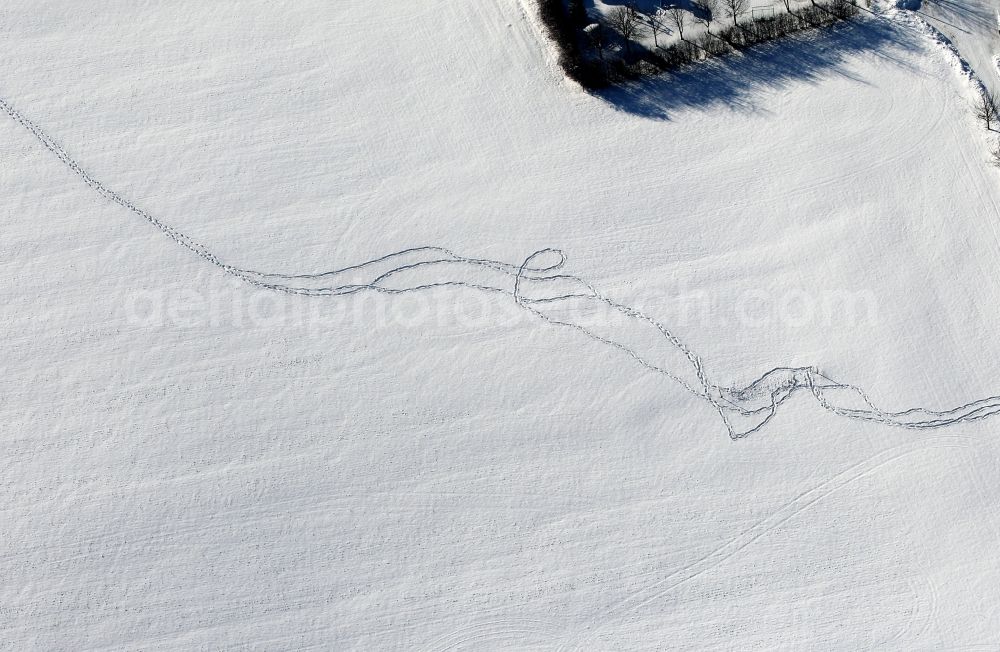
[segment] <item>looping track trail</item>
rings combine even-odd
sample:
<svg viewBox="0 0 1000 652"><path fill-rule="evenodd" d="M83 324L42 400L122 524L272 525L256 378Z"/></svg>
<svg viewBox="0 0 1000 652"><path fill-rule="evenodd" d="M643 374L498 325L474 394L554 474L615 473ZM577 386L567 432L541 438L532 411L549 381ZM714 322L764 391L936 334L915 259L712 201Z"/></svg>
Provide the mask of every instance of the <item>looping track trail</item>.
<svg viewBox="0 0 1000 652"><path fill-rule="evenodd" d="M562 250L547 248L530 253L520 264L460 255L440 246L415 246L360 263L315 274L283 274L238 267L223 261L205 245L160 220L93 177L49 135L2 98L0 107L97 193L147 221L167 237L233 277L255 287L288 294L316 297L338 297L366 291L399 294L446 287L459 287L508 296L521 307L548 324L574 330L595 341L625 354L645 369L668 378L715 408L732 440L741 439L764 428L776 414L780 406L797 394L808 393L822 408L841 417L916 430L940 428L963 422L982 420L1000 414L1000 396L990 396L941 411L918 407L892 412L876 406L861 387L831 379L816 367L774 367L743 387L727 387L712 381L699 358L662 322L633 307L612 300L583 278L562 272L567 259ZM582 301L625 317L634 328L653 329L686 363L685 367L655 363L648 355L624 343L620 333L604 334L594 328L550 314L561 305L571 301ZM406 281L417 270L435 273L437 280L425 282ZM489 275L485 281L464 280L455 270Z"/></svg>

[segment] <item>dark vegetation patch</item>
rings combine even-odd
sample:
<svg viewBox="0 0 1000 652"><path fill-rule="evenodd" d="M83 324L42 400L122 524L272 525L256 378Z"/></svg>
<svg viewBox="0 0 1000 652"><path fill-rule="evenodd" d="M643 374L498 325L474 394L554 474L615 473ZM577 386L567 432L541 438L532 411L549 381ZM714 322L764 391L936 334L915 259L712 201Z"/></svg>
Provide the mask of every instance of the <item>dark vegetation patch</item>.
<svg viewBox="0 0 1000 652"><path fill-rule="evenodd" d="M800 32L825 28L853 18L861 12L860 0L811 0L811 4L793 9L790 2L786 12L745 19L748 0L703 0L657 12L654 8L643 14L632 1L616 7L608 17L588 15L583 0L538 0L542 20L558 51L558 61L565 74L589 90L595 90L667 71L675 70L714 57L724 56ZM680 38L668 44L661 44L658 35L675 32ZM648 48L639 41L651 33L656 46ZM703 28L698 34L690 34L695 24Z"/></svg>

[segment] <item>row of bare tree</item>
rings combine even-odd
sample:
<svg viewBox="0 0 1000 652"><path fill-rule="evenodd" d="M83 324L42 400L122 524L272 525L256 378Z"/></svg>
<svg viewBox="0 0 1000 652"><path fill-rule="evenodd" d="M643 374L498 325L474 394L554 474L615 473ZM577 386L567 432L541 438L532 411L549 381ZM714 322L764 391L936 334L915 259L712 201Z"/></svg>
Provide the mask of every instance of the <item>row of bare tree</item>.
<svg viewBox="0 0 1000 652"><path fill-rule="evenodd" d="M809 5L801 6L802 0L782 0L787 12L772 17L741 20L748 10L751 0L693 0L692 12L678 7L663 8L647 13L640 12L632 1L618 7L595 23L588 14L584 0L537 0L540 10L540 16L559 53L559 63L567 75L589 89L599 89L614 80L664 70L778 38L799 30L821 27L851 16L857 11L857 2L870 0L809 0ZM606 57L614 41L613 34L619 35L624 47L624 56ZM674 31L680 40L664 44L660 36ZM654 38L653 49L640 46L641 39L650 35ZM695 25L705 28L690 35Z"/></svg>
<svg viewBox="0 0 1000 652"><path fill-rule="evenodd" d="M639 12L634 2L627 2L611 11L607 18L608 25L623 38L627 54L631 53L632 43L651 35L654 41L654 47L660 49L659 36L672 27L677 33L681 41L686 41L685 29L693 23L700 25L709 33L718 13L724 14L736 29L740 26L740 18L750 10L750 0L701 0L693 3L695 11L691 12L679 6L659 9L647 14ZM810 0L813 11L827 11L839 18L845 18L852 14L852 9L856 7L856 0L828 0L827 7L815 0ZM795 0L781 0L788 15L796 15ZM596 31L591 27L590 34L593 40ZM607 42L601 41L600 46L605 46Z"/></svg>
<svg viewBox="0 0 1000 652"><path fill-rule="evenodd" d="M706 58L779 38L798 31L826 26L851 17L858 12L857 0L811 0L809 5L796 7L796 0L782 0L788 12L744 21L740 18L746 13L750 0L703 0L694 3L693 12L674 6L645 14L639 12L634 4L629 2L612 10L603 21L586 25L584 32L590 45L597 54L607 77L633 77L644 73L670 69ZM624 59L617 57L609 62L606 54L611 46L611 33L618 33L624 46ZM680 39L669 44L661 42L661 34L670 33L671 27ZM652 52L637 46L640 40L651 35L654 43ZM705 28L692 36L687 32L693 24ZM639 62L633 55L633 49L639 50ZM717 20L716 15L724 15L725 19Z"/></svg>

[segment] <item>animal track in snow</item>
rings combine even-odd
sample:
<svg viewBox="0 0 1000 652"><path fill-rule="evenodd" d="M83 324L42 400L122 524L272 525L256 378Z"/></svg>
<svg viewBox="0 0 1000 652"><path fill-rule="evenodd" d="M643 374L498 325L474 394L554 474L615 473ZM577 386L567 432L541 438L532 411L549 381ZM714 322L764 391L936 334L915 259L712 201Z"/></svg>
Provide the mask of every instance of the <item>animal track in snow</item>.
<svg viewBox="0 0 1000 652"><path fill-rule="evenodd" d="M699 357L662 323L637 309L610 299L581 277L563 272L567 258L560 250L548 248L535 251L519 263L463 256L440 246L419 246L397 251L368 261L315 274L282 274L237 267L221 260L209 248L142 209L89 174L51 137L0 97L0 108L99 194L148 222L164 235L226 273L250 285L277 292L315 297L337 297L363 292L401 294L437 288L460 287L509 297L520 307L547 323L574 331L623 354L648 371L668 378L711 405L718 413L731 439L741 439L762 429L775 415L780 406L797 394L809 394L823 409L847 419L876 422L889 426L912 429L936 429L963 422L986 419L1000 413L1000 396L992 396L940 411L919 407L893 412L877 407L860 387L834 380L815 367L774 367L744 387L719 386L708 376ZM665 343L672 358L667 363L627 342L630 329L647 331ZM597 317L594 326L581 317L581 306ZM619 326L607 328L616 319Z"/></svg>

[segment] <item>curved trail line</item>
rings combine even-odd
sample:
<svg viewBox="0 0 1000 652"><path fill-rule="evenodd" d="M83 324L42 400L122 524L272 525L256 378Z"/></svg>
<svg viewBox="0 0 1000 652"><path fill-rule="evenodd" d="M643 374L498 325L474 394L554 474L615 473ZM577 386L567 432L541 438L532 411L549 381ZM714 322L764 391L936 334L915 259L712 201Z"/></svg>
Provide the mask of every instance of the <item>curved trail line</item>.
<svg viewBox="0 0 1000 652"><path fill-rule="evenodd" d="M877 407L860 387L835 381L815 367L775 367L744 387L725 387L712 382L698 357L662 323L639 310L608 298L584 279L562 272L567 259L561 250L548 248L532 253L519 264L462 256L444 247L424 246L405 249L361 263L316 274L280 274L241 268L226 263L204 245L145 211L89 174L56 141L1 97L0 108L96 192L148 222L169 238L226 273L254 287L293 295L314 296L345 296L365 291L399 294L444 287L459 287L508 296L520 307L549 324L573 330L626 355L651 372L667 377L716 409L731 439L738 440L762 429L775 415L780 406L795 395L809 393L823 409L845 418L911 429L935 429L963 422L981 420L1000 413L1000 396L992 396L940 411L919 407L893 413ZM652 330L669 345L680 363L669 367L617 339L574 321L548 313L578 302L626 319L630 324ZM429 272L437 279L421 283L411 277ZM477 279L484 275L495 277L493 281ZM443 272L447 268L455 270L450 276Z"/></svg>

